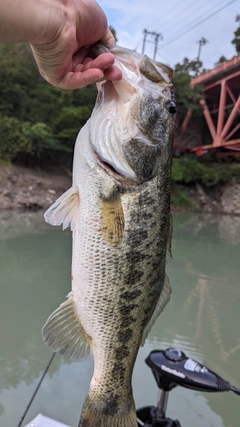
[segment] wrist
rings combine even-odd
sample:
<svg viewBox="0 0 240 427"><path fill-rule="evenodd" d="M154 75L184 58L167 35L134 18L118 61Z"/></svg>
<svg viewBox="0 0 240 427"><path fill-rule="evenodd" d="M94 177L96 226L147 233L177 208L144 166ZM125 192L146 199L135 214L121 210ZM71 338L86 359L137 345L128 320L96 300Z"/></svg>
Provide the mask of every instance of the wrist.
<svg viewBox="0 0 240 427"><path fill-rule="evenodd" d="M40 45L50 43L58 37L62 30L65 24L66 18L66 8L64 4L68 1L60 0L36 0L37 4L37 8L39 12L39 20L36 19L36 28L33 30L31 35L27 40L32 44Z"/></svg>

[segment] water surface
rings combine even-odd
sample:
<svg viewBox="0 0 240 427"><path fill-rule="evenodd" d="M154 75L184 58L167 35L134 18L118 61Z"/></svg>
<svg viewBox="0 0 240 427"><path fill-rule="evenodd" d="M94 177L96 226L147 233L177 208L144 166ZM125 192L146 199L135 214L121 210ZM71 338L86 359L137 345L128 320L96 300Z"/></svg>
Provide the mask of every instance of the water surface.
<svg viewBox="0 0 240 427"><path fill-rule="evenodd" d="M240 371L239 367L240 355L240 265L239 261L240 247L240 217L184 214L174 214L173 250L174 260L168 268L168 272L173 290L171 301L153 327L145 346L140 349L134 372L133 381L134 394L137 407L156 403L157 395L157 387L149 369L143 361L151 350L177 346L189 355L206 365L232 384L240 388ZM51 351L43 344L41 336L41 328L49 314L63 301L70 289L71 243L71 235L69 231L62 232L60 228L50 227L43 222L42 213L28 214L5 213L0 215L0 333L1 337L0 358L0 427L16 427L44 369L51 356ZM57 355L23 424L24 426L40 412L73 427L77 426L82 405L92 374L93 363L91 358L79 363L69 363ZM178 387L170 392L167 410L167 416L180 420L183 427L237 427L240 423L240 398L232 393L214 394L195 392Z"/></svg>

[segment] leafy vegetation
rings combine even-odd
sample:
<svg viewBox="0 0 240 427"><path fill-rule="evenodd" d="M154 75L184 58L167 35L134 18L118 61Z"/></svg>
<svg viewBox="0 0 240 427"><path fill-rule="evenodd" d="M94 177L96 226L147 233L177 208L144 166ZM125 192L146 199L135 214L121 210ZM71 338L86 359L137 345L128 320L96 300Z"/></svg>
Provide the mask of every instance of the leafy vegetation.
<svg viewBox="0 0 240 427"><path fill-rule="evenodd" d="M32 153L33 146L29 137L31 130L31 126L29 122L23 122L14 117L9 117L5 115L0 117L0 159L6 162L10 162L19 152Z"/></svg>
<svg viewBox="0 0 240 427"><path fill-rule="evenodd" d="M222 57L221 55L219 59L215 64L215 66L219 65L226 61L227 59L223 54Z"/></svg>
<svg viewBox="0 0 240 427"><path fill-rule="evenodd" d="M174 185L173 185L172 189L171 202L174 207L176 207L184 209L190 209L193 207L193 203L191 199L186 195L184 191L179 188L178 186Z"/></svg>
<svg viewBox="0 0 240 427"><path fill-rule="evenodd" d="M91 86L79 90L67 92L53 87L42 79L34 62L30 48L27 44L0 43L0 91L1 95L0 104L0 159L7 162L19 160L24 163L25 159L31 159L33 163L41 158L45 161L47 156L51 157L51 161L57 163L63 159L61 152L65 153L64 162L70 163L74 143L79 130L85 123L89 117L95 102L97 92L95 86Z"/></svg>
<svg viewBox="0 0 240 427"><path fill-rule="evenodd" d="M192 116L197 117L202 115L202 108L199 101L204 98L204 93L202 85L190 85L193 76L198 74L202 66L202 62L198 60L191 61L187 58L184 58L183 62L176 64L173 76L173 81L175 93L177 101L177 113L175 129L175 134L177 135L181 134L182 125L188 111L191 110ZM185 130L185 134L187 134L189 130Z"/></svg>
<svg viewBox="0 0 240 427"><path fill-rule="evenodd" d="M238 27L234 33L234 39L230 42L235 45L236 52L239 53L240 53L240 17L239 13L236 17L236 22L238 22Z"/></svg>
<svg viewBox="0 0 240 427"><path fill-rule="evenodd" d="M199 71L202 66L202 62L198 60L191 61L185 57L182 63L177 63L174 70L173 78L173 82L176 95L176 99L178 100L178 115L186 117L184 116L190 107L194 113L202 114L202 108L199 103L200 99L204 98L204 94L203 89L201 85L197 85L191 86L190 82L193 76L199 73Z"/></svg>
<svg viewBox="0 0 240 427"><path fill-rule="evenodd" d="M227 164L222 163L209 165L201 162L200 160L195 157L186 157L188 156L180 158L173 158L172 171L172 197L171 201L173 206L177 208L190 209L193 207L193 203L191 199L188 195L187 187L197 183L201 184L204 187L209 187L213 188L218 185L230 183L233 181L240 184L240 166L232 164Z"/></svg>
<svg viewBox="0 0 240 427"><path fill-rule="evenodd" d="M224 165L220 164L213 167L200 162L197 158L185 157L181 158L173 158L172 176L173 182L187 184L198 182L202 184L207 187L213 186L215 185L229 183L234 179L238 183L240 183L240 166L235 166L231 167Z"/></svg>

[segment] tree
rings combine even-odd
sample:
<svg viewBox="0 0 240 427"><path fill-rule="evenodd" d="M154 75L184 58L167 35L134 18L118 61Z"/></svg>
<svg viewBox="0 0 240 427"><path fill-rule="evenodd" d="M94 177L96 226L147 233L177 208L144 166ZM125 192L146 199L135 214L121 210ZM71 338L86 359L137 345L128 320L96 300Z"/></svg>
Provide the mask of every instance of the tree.
<svg viewBox="0 0 240 427"><path fill-rule="evenodd" d="M5 115L0 115L0 159L6 162L10 162L21 152L29 153L33 152L32 147L31 139L29 138L30 124L29 122L23 122L13 117L9 117Z"/></svg>
<svg viewBox="0 0 240 427"><path fill-rule="evenodd" d="M189 59L185 57L182 63L178 63L176 64L173 76L173 82L175 90L177 100L178 112L178 116L185 116L188 109L190 109L195 112L203 112L199 102L204 96L203 89L201 85L190 85L191 80L193 75L196 75L196 72L199 71L202 66L202 62L197 60L190 61Z"/></svg>
<svg viewBox="0 0 240 427"><path fill-rule="evenodd" d="M202 116L202 108L199 101L204 98L204 93L202 85L191 85L192 75L196 75L196 70L200 70L202 65L201 61L195 60L191 61L187 58L184 58L183 62L176 64L173 76L173 83L175 91L177 103L177 114L175 131L176 135L180 135L182 131L182 125L188 111L191 110L193 116ZM185 132L189 135L189 128Z"/></svg>
<svg viewBox="0 0 240 427"><path fill-rule="evenodd" d="M235 45L236 52L239 54L240 52L240 17L239 13L236 17L235 21L239 23L239 25L235 32L234 33L235 36L234 39L230 42Z"/></svg>
<svg viewBox="0 0 240 427"><path fill-rule="evenodd" d="M223 54L215 64L215 66L216 66L228 60L227 59Z"/></svg>
<svg viewBox="0 0 240 427"><path fill-rule="evenodd" d="M24 43L0 43L0 160L9 161L21 160L24 164L24 159L34 164L35 160L39 164L41 158L44 163L47 157L52 158L58 165L62 158L61 152L63 152L65 162L67 156L71 162L73 146L78 132L89 117L94 106L97 92L95 84L75 91L64 91L50 85L42 79L33 58L29 45Z"/></svg>
<svg viewBox="0 0 240 427"><path fill-rule="evenodd" d="M109 28L113 35L117 43L117 41L118 41L116 33L116 31L113 26L110 25Z"/></svg>
<svg viewBox="0 0 240 427"><path fill-rule="evenodd" d="M175 66L175 73L179 73L184 72L188 73L190 76L194 76L200 73L201 71L202 65L203 65L201 61L197 59L195 60L189 60L189 59L185 57L182 63L177 63Z"/></svg>
<svg viewBox="0 0 240 427"><path fill-rule="evenodd" d="M54 124L54 133L62 144L67 147L72 151L74 146L75 141L80 129L82 128L90 116L92 109L90 106L84 105L86 106L79 106L77 107L73 106L69 106L63 107Z"/></svg>
<svg viewBox="0 0 240 427"><path fill-rule="evenodd" d="M27 44L5 43L1 43L0 46L0 96L0 108L1 112L8 115L12 115L21 120L27 120L29 101L31 91L41 79L33 60L30 48Z"/></svg>

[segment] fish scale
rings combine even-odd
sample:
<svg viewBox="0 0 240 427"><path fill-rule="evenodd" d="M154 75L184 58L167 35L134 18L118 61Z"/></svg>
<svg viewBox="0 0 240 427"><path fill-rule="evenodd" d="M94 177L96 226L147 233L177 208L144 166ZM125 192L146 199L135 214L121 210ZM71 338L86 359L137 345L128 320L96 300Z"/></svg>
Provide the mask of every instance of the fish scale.
<svg viewBox="0 0 240 427"><path fill-rule="evenodd" d="M73 232L72 289L67 299L48 319L43 328L43 338L52 350L76 360L84 359L91 349L94 360L94 371L89 390L82 409L79 427L137 427L136 413L132 392L131 377L139 347L144 341L155 320L169 300L171 289L165 270L167 249L171 253L170 187L171 183L171 155L174 124L172 84L170 80L171 70L140 55L119 47L108 47L115 56L117 66L122 70L123 78L120 82L102 84L95 108L90 119L80 132L75 145L72 187L51 206L45 215L46 221L54 225L70 226ZM128 62L131 72L127 72ZM99 53L103 46L98 45Z"/></svg>

